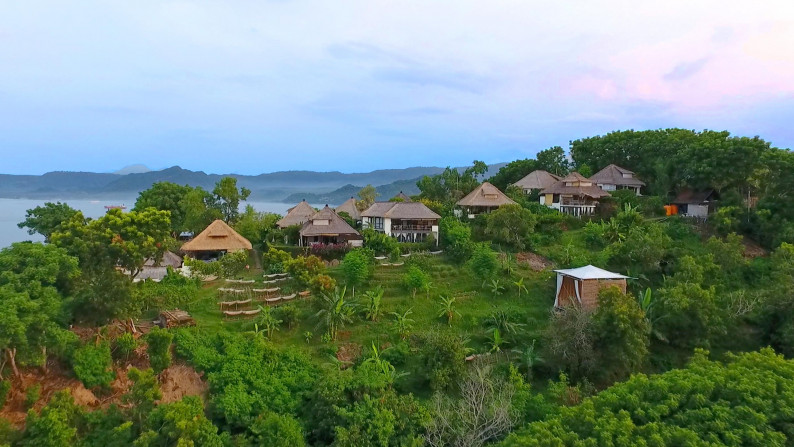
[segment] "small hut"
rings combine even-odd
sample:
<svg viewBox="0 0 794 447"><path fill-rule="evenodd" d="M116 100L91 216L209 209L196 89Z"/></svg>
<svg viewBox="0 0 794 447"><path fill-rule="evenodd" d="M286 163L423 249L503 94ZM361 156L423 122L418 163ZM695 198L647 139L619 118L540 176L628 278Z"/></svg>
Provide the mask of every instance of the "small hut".
<svg viewBox="0 0 794 447"><path fill-rule="evenodd" d="M554 270L557 274L557 285L554 306L560 308L579 303L585 309L593 309L597 306L600 289L616 286L625 294L627 285L626 280L631 277L607 271L591 265L578 268Z"/></svg>
<svg viewBox="0 0 794 447"><path fill-rule="evenodd" d="M478 214L483 213L487 213L504 205L515 205L516 203L496 187L488 182L484 182L456 203L467 211L469 218L473 218Z"/></svg>
<svg viewBox="0 0 794 447"><path fill-rule="evenodd" d="M712 189L701 191L694 191L690 189L683 189L671 203L675 206L675 212L671 214L679 214L683 216L703 219L707 218L709 214L715 211L715 206L720 196Z"/></svg>
<svg viewBox="0 0 794 447"><path fill-rule="evenodd" d="M229 226L222 220L216 220L203 231L194 238L182 245L181 250L190 256L199 259L208 259L217 258L228 252L233 252L241 250L252 250L252 243L242 236Z"/></svg>
<svg viewBox="0 0 794 447"><path fill-rule="evenodd" d="M354 246L361 246L363 243L363 237L332 209L327 204L323 209L317 212L306 222L305 222L300 230L300 239L301 245L308 246L315 244L330 244L347 243Z"/></svg>
<svg viewBox="0 0 794 447"><path fill-rule="evenodd" d="M145 260L143 267L133 281L137 282L145 280L150 280L158 282L166 276L168 267L175 269L181 268L184 260L178 255L167 250L163 255L162 259L158 260L151 258Z"/></svg>
<svg viewBox="0 0 794 447"><path fill-rule="evenodd" d="M308 221L317 211L309 205L304 199L294 207L290 208L287 213L283 218L276 222L277 226L282 229L292 226L301 225Z"/></svg>
<svg viewBox="0 0 794 447"><path fill-rule="evenodd" d="M544 170L535 170L513 184L513 185L522 189L526 194L530 194L534 192L538 192L549 187L561 179L559 176L550 173Z"/></svg>
<svg viewBox="0 0 794 447"><path fill-rule="evenodd" d="M361 221L361 213L357 207L357 201L353 196L349 199L337 207L335 210L337 214L344 212L348 214L354 221L359 222Z"/></svg>

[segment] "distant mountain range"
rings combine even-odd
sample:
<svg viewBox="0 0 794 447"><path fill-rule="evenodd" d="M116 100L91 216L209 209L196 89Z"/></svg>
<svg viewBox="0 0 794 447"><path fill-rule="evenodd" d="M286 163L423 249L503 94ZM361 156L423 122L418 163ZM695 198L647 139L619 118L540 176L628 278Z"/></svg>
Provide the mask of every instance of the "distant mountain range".
<svg viewBox="0 0 794 447"><path fill-rule="evenodd" d="M295 202L305 198L312 203L328 203L334 205L341 203L367 184L376 185L381 196L386 200L401 190L410 195L418 193L415 182L425 175L435 175L443 172L444 168L436 167L415 167L400 169L386 169L363 173L320 172L306 171L282 171L251 176L231 174L222 175L188 170L177 166L157 171L151 171L143 165L133 165L113 173L69 172L51 172L40 175L20 175L0 174L0 198L58 199L79 198L116 198L136 195L157 182L165 181L202 187L210 191L222 177L229 176L238 178L238 185L252 190L252 200ZM496 172L503 164L490 166L490 173Z"/></svg>

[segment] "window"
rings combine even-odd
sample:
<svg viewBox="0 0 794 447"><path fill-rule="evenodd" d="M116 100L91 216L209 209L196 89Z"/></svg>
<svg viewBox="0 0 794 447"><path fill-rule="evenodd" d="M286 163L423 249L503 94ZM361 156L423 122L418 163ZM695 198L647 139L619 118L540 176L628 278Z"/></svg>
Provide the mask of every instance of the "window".
<svg viewBox="0 0 794 447"><path fill-rule="evenodd" d="M383 230L384 227L383 222L383 218L381 217L374 217L373 220L374 224L374 228L377 230Z"/></svg>

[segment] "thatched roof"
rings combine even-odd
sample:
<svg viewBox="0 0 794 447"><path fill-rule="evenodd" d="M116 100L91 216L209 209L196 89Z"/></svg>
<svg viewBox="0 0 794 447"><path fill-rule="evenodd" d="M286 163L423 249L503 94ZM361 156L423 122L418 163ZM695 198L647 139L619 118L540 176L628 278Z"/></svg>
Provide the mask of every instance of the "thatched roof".
<svg viewBox="0 0 794 447"><path fill-rule="evenodd" d="M542 190L540 194L558 194L576 196L584 196L596 199L609 196L611 195L597 186L590 180L586 178L577 172L572 172L559 181L549 187Z"/></svg>
<svg viewBox="0 0 794 447"><path fill-rule="evenodd" d="M717 200L719 195L712 189L701 191L694 191L690 189L683 189L671 203L676 204L699 204Z"/></svg>
<svg viewBox="0 0 794 447"><path fill-rule="evenodd" d="M634 172L613 164L610 164L589 178L593 183L600 184L620 185L638 187L645 186L645 183L634 176Z"/></svg>
<svg viewBox="0 0 794 447"><path fill-rule="evenodd" d="M560 177L543 170L535 170L524 177L520 180L514 183L514 185L525 190L543 189L548 187L560 180Z"/></svg>
<svg viewBox="0 0 794 447"><path fill-rule="evenodd" d="M203 231L193 239L182 245L182 251L190 252L207 251L222 251L231 252L241 250L252 250L252 243L242 236L221 220L216 220Z"/></svg>
<svg viewBox="0 0 794 447"><path fill-rule="evenodd" d="M318 236L359 235L359 233L353 228L330 207L327 204L323 209L315 213L308 221L304 223L300 231L300 236Z"/></svg>
<svg viewBox="0 0 794 447"><path fill-rule="evenodd" d="M393 219L440 219L440 216L431 210L421 202L376 202L361 214L362 217L387 217Z"/></svg>
<svg viewBox="0 0 794 447"><path fill-rule="evenodd" d="M166 251L163 255L162 259L158 264L154 259L150 258L145 260L144 265L146 267L152 267L156 265L164 267L170 266L174 268L180 268L183 262L182 258L178 255L170 251Z"/></svg>
<svg viewBox="0 0 794 447"><path fill-rule="evenodd" d="M498 207L504 205L511 205L516 203L497 188L488 182L484 182L467 195L457 202L457 205L468 207Z"/></svg>
<svg viewBox="0 0 794 447"><path fill-rule="evenodd" d="M295 206L289 209L287 215L275 223L280 228L285 228L296 225L301 225L309 220L316 212L305 200L304 200Z"/></svg>
<svg viewBox="0 0 794 447"><path fill-rule="evenodd" d="M361 220L361 214L357 207L357 201L353 196L335 209L336 213L346 212L352 219L357 220Z"/></svg>
<svg viewBox="0 0 794 447"><path fill-rule="evenodd" d="M396 199L402 200L404 202L412 202L412 199L401 191L391 199L389 200L393 201Z"/></svg>

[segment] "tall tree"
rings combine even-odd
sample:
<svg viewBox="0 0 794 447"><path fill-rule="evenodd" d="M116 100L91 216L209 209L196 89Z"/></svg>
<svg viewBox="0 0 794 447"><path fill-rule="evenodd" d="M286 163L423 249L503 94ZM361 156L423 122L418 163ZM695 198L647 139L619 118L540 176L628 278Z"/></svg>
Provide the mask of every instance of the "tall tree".
<svg viewBox="0 0 794 447"><path fill-rule="evenodd" d="M548 149L538 152L536 156L537 163L536 165L536 169L542 169L559 176L567 175L570 169L570 163L566 157L564 149L559 146L555 146Z"/></svg>
<svg viewBox="0 0 794 447"><path fill-rule="evenodd" d="M45 242L49 242L51 236L61 224L71 219L78 211L72 208L65 203L57 202L56 203L46 202L43 206L39 206L35 208L27 210L25 220L17 225L20 228L27 228L28 233L32 235L38 233L45 237Z"/></svg>
<svg viewBox="0 0 794 447"><path fill-rule="evenodd" d="M216 219L222 219L223 215L218 206L212 194L200 187L196 187L188 192L179 203L180 210L183 217L183 223L184 229L196 233L200 232Z"/></svg>
<svg viewBox="0 0 794 447"><path fill-rule="evenodd" d="M170 212L171 229L173 233L177 234L185 229L185 211L181 204L182 200L194 189L188 185L184 186L169 182L158 182L153 184L150 188L140 192L133 209L135 211L142 211L149 207Z"/></svg>
<svg viewBox="0 0 794 447"><path fill-rule="evenodd" d="M499 169L499 171L489 179L489 182L501 190L505 190L509 185L514 183L526 176L528 174L538 169L538 161L531 159L524 159L511 162Z"/></svg>
<svg viewBox="0 0 794 447"><path fill-rule="evenodd" d="M358 192L359 199L356 204L359 211L363 211L370 207L376 200L378 194L375 187L369 184L364 187Z"/></svg>
<svg viewBox="0 0 794 447"><path fill-rule="evenodd" d="M76 259L69 256L65 250L49 245L26 243L18 243L0 251L0 347L3 351L6 360L11 367L15 375L19 375L18 363L39 365L46 361L46 347L56 347L63 337L65 331L61 328L63 313L62 307L65 296L72 289L73 283L79 274Z"/></svg>
<svg viewBox="0 0 794 447"><path fill-rule="evenodd" d="M251 193L250 190L244 187L238 189L237 184L237 179L233 177L225 177L216 183L213 194L226 223L234 223L238 220L240 202L247 200Z"/></svg>

